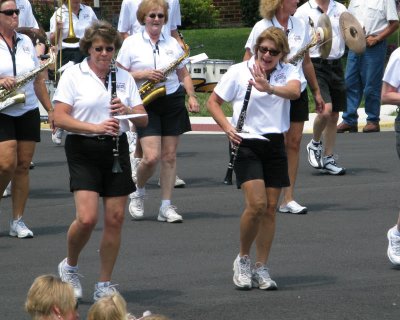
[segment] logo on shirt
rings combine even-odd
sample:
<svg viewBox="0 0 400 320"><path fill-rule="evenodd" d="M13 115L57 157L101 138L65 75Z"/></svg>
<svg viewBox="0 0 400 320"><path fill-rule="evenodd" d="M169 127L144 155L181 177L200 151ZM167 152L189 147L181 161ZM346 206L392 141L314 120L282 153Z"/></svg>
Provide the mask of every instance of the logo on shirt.
<svg viewBox="0 0 400 320"><path fill-rule="evenodd" d="M91 16L87 13L83 15L84 20L85 19L87 19Z"/></svg>
<svg viewBox="0 0 400 320"><path fill-rule="evenodd" d="M275 75L274 76L274 81L277 83L281 84L285 84L286 82L286 75L283 73L279 73Z"/></svg>
<svg viewBox="0 0 400 320"><path fill-rule="evenodd" d="M121 82L117 82L116 85L116 87L119 91L124 92L126 91L126 84Z"/></svg>

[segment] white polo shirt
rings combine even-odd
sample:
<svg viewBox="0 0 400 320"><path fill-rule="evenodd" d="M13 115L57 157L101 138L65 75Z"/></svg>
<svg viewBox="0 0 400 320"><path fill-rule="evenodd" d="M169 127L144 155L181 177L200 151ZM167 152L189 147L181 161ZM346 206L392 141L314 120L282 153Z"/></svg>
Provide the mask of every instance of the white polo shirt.
<svg viewBox="0 0 400 320"><path fill-rule="evenodd" d="M342 4L336 1L330 0L328 11L325 13L329 16L332 27L332 48L328 57L328 60L341 58L343 56L345 49L345 44L344 39L341 33L339 22L339 18L342 13L347 11L346 7ZM294 16L303 19L307 24L309 16L313 20L315 28L317 26L318 20L322 14L315 0L309 0L297 9L297 10ZM318 48L314 47L309 50L311 58L319 58L320 56Z"/></svg>
<svg viewBox="0 0 400 320"><path fill-rule="evenodd" d="M136 13L140 4L142 0L123 0L119 17L118 26L118 32L125 32L132 35L143 30L143 26L138 22ZM171 30L176 30L181 24L181 14L179 0L167 0L169 5L168 14L168 22L164 25L162 30L163 34L171 34Z"/></svg>
<svg viewBox="0 0 400 320"><path fill-rule="evenodd" d="M53 98L53 102L59 101L72 106L71 116L80 121L98 124L110 118L111 84L111 79L109 78L107 90L103 83L90 68L87 59L65 70L60 80L56 91ZM116 83L117 95L125 105L133 107L143 104L139 95L138 90L132 76L123 69L118 68L116 75ZM128 120L120 120L120 134L129 130ZM86 134L78 133L87 136L95 136L95 134Z"/></svg>
<svg viewBox="0 0 400 320"><path fill-rule="evenodd" d="M246 119L242 130L261 135L269 133L282 133L288 131L290 124L290 100L282 98L278 96L259 91L253 86L248 105ZM233 109L232 124L235 128L242 108L245 95L249 80L252 76L249 69L255 64L254 55L249 61L245 61L231 66L221 79L213 91L225 101L232 103ZM270 83L275 86L285 86L289 80L296 80L300 81L300 76L297 68L290 64L286 64L282 63L277 65L276 70L271 74Z"/></svg>
<svg viewBox="0 0 400 320"><path fill-rule="evenodd" d="M295 17L289 17L288 26L288 39L290 50L288 57L289 59L310 42L310 33L308 24L306 25L304 21ZM266 29L270 27L277 27L283 30L285 29L274 16L272 19L273 20L263 19L257 22L253 28L247 41L245 47L249 49L254 56L254 46L259 35ZM301 92L306 88L307 84L303 71L302 64L303 58L296 65L299 71L301 78Z"/></svg>
<svg viewBox="0 0 400 320"><path fill-rule="evenodd" d="M130 71L135 71L147 69L154 69L161 70L167 68L181 56L183 55L183 51L176 39L168 35L161 34L159 42L157 46L153 45L146 31L144 29L143 31L135 34L125 39L116 59L121 65ZM179 88L180 84L176 73L174 70L167 78L166 82L159 83L156 87L164 85L166 86L166 93L169 94L173 93ZM178 67L178 69L183 68L188 61L186 58ZM146 80L136 81L138 87L140 87Z"/></svg>
<svg viewBox="0 0 400 320"><path fill-rule="evenodd" d="M81 39L84 35L85 29L93 23L91 22L98 20L92 8L86 5L80 4L80 10L78 15L72 12L73 25L74 31L77 38ZM63 39L67 38L69 30L69 13L67 5L63 4L61 8L56 11L53 15L50 20L50 32L54 34L56 27L56 16L61 10L62 14L63 27L62 34ZM79 42L71 44L66 43L62 41L62 48L79 48Z"/></svg>
<svg viewBox="0 0 400 320"><path fill-rule="evenodd" d="M386 67L385 72L383 77L383 81L386 82L395 88L397 88L397 92L400 92L400 77L399 73L400 67L400 48L397 48L391 55Z"/></svg>
<svg viewBox="0 0 400 320"><path fill-rule="evenodd" d="M27 0L16 0L16 5L19 10L20 8L19 21L19 27L32 27L38 29L39 29L39 26L33 14L32 7L29 1Z"/></svg>
<svg viewBox="0 0 400 320"><path fill-rule="evenodd" d="M362 26L363 26L367 36L372 35L378 35L386 28L390 21L399 21L398 17L396 5L394 0L352 0L349 5L348 11L355 16Z"/></svg>
<svg viewBox="0 0 400 320"><path fill-rule="evenodd" d="M36 51L30 38L24 34L16 33L17 44L16 59L15 57L16 65L16 69L17 77L25 74L39 67L39 61L36 55ZM4 109L0 112L12 116L18 116L22 115L28 111L38 108L38 101L34 91L33 80L31 80L16 92L25 94L25 103L21 103L10 106ZM13 71L13 66L12 57L6 44L0 36L0 77L9 76L14 76Z"/></svg>

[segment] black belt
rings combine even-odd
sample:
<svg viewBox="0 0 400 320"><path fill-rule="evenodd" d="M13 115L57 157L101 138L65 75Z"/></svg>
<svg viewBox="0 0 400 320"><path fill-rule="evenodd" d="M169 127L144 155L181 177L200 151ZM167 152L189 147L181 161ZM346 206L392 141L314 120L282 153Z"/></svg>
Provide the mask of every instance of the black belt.
<svg viewBox="0 0 400 320"><path fill-rule="evenodd" d="M332 59L330 60L318 58L311 58L311 60L313 63L322 64L332 65L336 65L340 64L341 60L342 59Z"/></svg>
<svg viewBox="0 0 400 320"><path fill-rule="evenodd" d="M71 138L80 139L88 139L97 140L101 141L112 140L114 137L110 135L104 135L90 136L78 135L74 134L69 136L73 137Z"/></svg>

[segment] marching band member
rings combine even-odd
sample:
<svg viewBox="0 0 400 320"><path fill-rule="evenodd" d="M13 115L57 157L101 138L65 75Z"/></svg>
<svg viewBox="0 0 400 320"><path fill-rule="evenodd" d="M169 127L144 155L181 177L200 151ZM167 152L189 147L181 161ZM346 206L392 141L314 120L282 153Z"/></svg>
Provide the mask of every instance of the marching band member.
<svg viewBox="0 0 400 320"><path fill-rule="evenodd" d="M295 16L308 22L309 16L314 22L318 21L322 13L326 13L330 19L332 26L332 48L327 59L321 59L318 48L310 49L310 55L325 104L324 111L318 113L313 125L313 137L307 146L308 160L311 166L322 171L321 172L333 175L341 175L345 174L345 168L340 167L336 162L334 156L333 151L336 140L336 127L340 111L346 110L346 90L344 78L344 74L341 59L345 50L345 46L344 39L340 31L339 20L340 15L347 10L345 6L337 1L329 0L309 0L297 9ZM324 139L324 147L321 140L322 135Z"/></svg>
<svg viewBox="0 0 400 320"><path fill-rule="evenodd" d="M238 289L249 289L253 286L265 290L272 290L277 288L276 282L272 280L266 266L274 236L276 209L280 194L281 188L289 186L288 166L284 142L284 133L288 131L290 126L290 100L299 99L301 88L300 76L297 68L284 62L290 51L286 35L281 28L271 27L264 31L258 36L253 49L254 55L247 61L231 66L216 86L207 103L208 110L219 125L227 135L232 144L238 146L237 158L234 162L234 168L237 186L243 190L246 205L240 221L240 251L233 264L234 275L232 280ZM232 102L233 108L232 124L228 121L220 107L225 101ZM256 247L256 262L252 271L250 260L250 248L255 241ZM237 128L243 131L258 137L254 139L242 138L239 134ZM245 108L244 98L248 100L247 115L244 120L240 110ZM246 88L251 89L248 84L253 86L250 98L246 97Z"/></svg>
<svg viewBox="0 0 400 320"><path fill-rule="evenodd" d="M309 120L309 109L307 89L307 82L309 83L314 99L317 112L322 111L324 103L320 92L313 65L307 50L304 55L304 59L301 58L296 64L301 76L301 88L302 92L299 99L291 101L290 116L290 127L288 131L285 135L286 151L287 151L290 186L283 189L283 199L279 209L280 212L284 213L307 214L307 207L298 204L294 199L294 188L296 180L299 163L301 140L305 121ZM292 57L306 46L310 42L309 29L308 25L304 21L293 16L297 8L297 0L261 0L260 5L260 15L264 18L258 22L253 28L245 46L246 50L244 60L248 60L254 53L252 50L259 34L268 27L275 26L284 30L288 38L290 50L288 58Z"/></svg>
<svg viewBox="0 0 400 320"><path fill-rule="evenodd" d="M143 0L139 6L137 14L138 20L144 27L143 31L126 38L117 57L118 64L130 72L140 87L147 80L164 83L166 87L166 96L160 97L145 107L149 117L149 125L145 128L138 128L137 132L143 151L143 158L139 165L137 173L137 185L138 189L131 197L129 211L134 219L142 219L144 214L144 207L145 185L148 179L153 175L158 163L161 162L160 180L162 199L158 217L158 221L181 222L183 217L176 212L176 207L171 205L171 200L176 174L176 153L180 135L191 130L190 120L185 105L185 89L188 96L189 112L199 112L199 106L190 76L183 62L179 65L166 76L162 70L181 58L184 53L178 42L172 37L167 34L162 33L162 27L168 20L168 3L164 0ZM184 88L179 83L183 83Z"/></svg>
<svg viewBox="0 0 400 320"><path fill-rule="evenodd" d="M49 119L52 120L52 106L46 88L43 75L39 73L33 81L28 81L23 88L25 95L25 103L16 103L0 111L0 194L3 194L8 183L12 180L12 195L13 211L9 234L21 238L33 237L33 233L25 224L22 219L29 192L29 169L35 149L36 143L40 141L40 115L38 105L38 98L49 114ZM13 91L17 84L16 77L21 76L39 67L40 64L34 47L29 37L15 31L18 26L18 16L20 12L16 5L15 0L0 0L0 62L0 87L6 90Z"/></svg>
<svg viewBox="0 0 400 320"><path fill-rule="evenodd" d="M104 214L104 228L100 248L100 259L101 263L99 281L95 286L94 301L117 291L111 283L111 275L118 255L121 239L121 232L128 195L136 189L131 177L128 145L125 133L129 129L128 120L120 120L110 117L110 113L127 114L146 114L135 83L129 73L121 69L110 68L114 52L120 48L122 40L118 33L109 23L102 21L95 21L86 31L80 42L80 47L83 53L89 56L84 61L65 70L54 95L55 107L54 121L56 126L68 131L65 148L70 177L70 189L73 193L76 207L76 216L68 231L67 238L68 247L67 256L57 267L62 280L71 284L74 288L76 298L82 298L82 290L78 273L78 259L92 232L99 218L98 198L103 196ZM115 148L119 151L118 159L123 173L112 172L115 156L113 152ZM147 117L137 117L132 120L138 127L147 125ZM115 91L117 98L110 99Z"/></svg>
<svg viewBox="0 0 400 320"><path fill-rule="evenodd" d="M16 0L16 4L18 9L20 10L19 19L19 27L30 27L39 30L39 26L37 21L33 14L33 12L31 4L28 0Z"/></svg>

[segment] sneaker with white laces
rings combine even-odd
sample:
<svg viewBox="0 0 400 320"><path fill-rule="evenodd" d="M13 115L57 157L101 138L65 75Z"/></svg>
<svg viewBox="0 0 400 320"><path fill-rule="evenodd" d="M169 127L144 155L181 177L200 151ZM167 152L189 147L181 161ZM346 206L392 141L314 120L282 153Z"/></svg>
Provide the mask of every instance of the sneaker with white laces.
<svg viewBox="0 0 400 320"><path fill-rule="evenodd" d="M56 129L52 134L52 142L57 145L60 145L62 141L61 139L62 139L63 134L64 130L60 128L56 128Z"/></svg>
<svg viewBox="0 0 400 320"><path fill-rule="evenodd" d="M167 206L160 207L159 212L159 214L157 220L162 222L166 222L173 223L182 222L183 220L182 216L177 213L176 210L177 209L175 206L169 205Z"/></svg>
<svg viewBox="0 0 400 320"><path fill-rule="evenodd" d="M3 198L11 196L11 181L7 186L3 193Z"/></svg>
<svg viewBox="0 0 400 320"><path fill-rule="evenodd" d="M307 212L307 207L302 206L295 201L293 200L284 205L281 205L279 208L279 212L283 213L302 214L306 214Z"/></svg>
<svg viewBox="0 0 400 320"><path fill-rule="evenodd" d="M321 170L322 173L327 173L333 175L344 175L345 173L345 168L342 168L338 166L335 160L333 155L329 155L331 156L327 156L323 157L323 167Z"/></svg>
<svg viewBox="0 0 400 320"><path fill-rule="evenodd" d="M82 287L80 282L79 277L83 277L77 271L73 271L66 268L67 258L66 258L58 264L58 273L62 281L68 283L72 286L74 291L74 295L76 299L81 299L82 297Z"/></svg>
<svg viewBox="0 0 400 320"><path fill-rule="evenodd" d="M272 280L269 274L268 269L265 265L259 264L257 263L255 267L252 272L252 287L258 288L262 290L276 290L277 286L276 282Z"/></svg>
<svg viewBox="0 0 400 320"><path fill-rule="evenodd" d="M400 266L400 236L395 235L394 232L398 230L396 224L395 226L388 230L387 234L388 240L388 247L387 254L389 259L392 263L393 264L397 266Z"/></svg>
<svg viewBox="0 0 400 320"><path fill-rule="evenodd" d="M118 293L118 291L115 287L118 285L116 284L112 284L109 282L108 282L103 285L98 283L95 284L95 287L93 296L93 300L96 301L103 297L110 296L116 293Z"/></svg>
<svg viewBox="0 0 400 320"><path fill-rule="evenodd" d="M22 218L19 218L19 219L11 221L10 224L10 228L9 235L14 237L23 238L31 238L33 237L33 233L25 224L22 220Z"/></svg>
<svg viewBox="0 0 400 320"><path fill-rule="evenodd" d="M138 220L143 219L144 213L144 195L140 195L137 191L133 192L130 196L131 200L129 206L129 212L133 219Z"/></svg>
<svg viewBox="0 0 400 320"><path fill-rule="evenodd" d="M235 285L238 289L246 290L250 290L252 287L252 275L250 265L250 257L247 255L241 257L238 255L234 261L233 264L233 269L234 273L233 277L233 281Z"/></svg>
<svg viewBox="0 0 400 320"><path fill-rule="evenodd" d="M311 166L317 169L319 169L323 167L322 156L323 149L322 142L316 143L312 140L307 144L307 147L308 161Z"/></svg>
<svg viewBox="0 0 400 320"><path fill-rule="evenodd" d="M134 183L137 183L137 170L140 163L142 159L141 158L137 158L131 157L130 162L131 160L132 181L133 179Z"/></svg>

